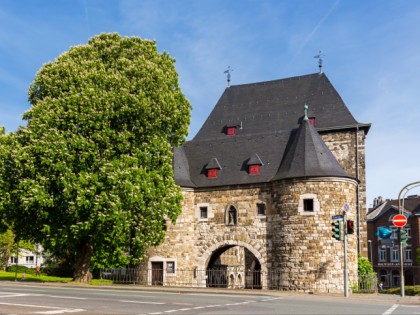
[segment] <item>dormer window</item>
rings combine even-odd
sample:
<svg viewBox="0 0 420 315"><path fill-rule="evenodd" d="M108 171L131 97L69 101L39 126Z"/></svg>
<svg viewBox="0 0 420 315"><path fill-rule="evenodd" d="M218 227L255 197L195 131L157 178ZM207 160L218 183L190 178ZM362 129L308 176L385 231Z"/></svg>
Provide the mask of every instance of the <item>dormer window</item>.
<svg viewBox="0 0 420 315"><path fill-rule="evenodd" d="M249 175L259 175L260 173L260 167L264 164L258 155L259 154L255 154L247 161L248 171Z"/></svg>
<svg viewBox="0 0 420 315"><path fill-rule="evenodd" d="M218 174L218 169L216 168L211 168L207 170L207 177L210 178L217 178Z"/></svg>
<svg viewBox="0 0 420 315"><path fill-rule="evenodd" d="M236 126L228 126L226 129L226 134L229 136L234 136L236 132Z"/></svg>
<svg viewBox="0 0 420 315"><path fill-rule="evenodd" d="M249 174L252 175L256 175L260 174L260 165L256 164L252 165L249 165Z"/></svg>
<svg viewBox="0 0 420 315"><path fill-rule="evenodd" d="M311 125L314 126L315 126L315 117L310 117L308 118Z"/></svg>
<svg viewBox="0 0 420 315"><path fill-rule="evenodd" d="M205 166L207 178L217 178L218 176L219 170L221 170L222 169L219 162L218 162L217 158L214 158L209 161L209 163Z"/></svg>

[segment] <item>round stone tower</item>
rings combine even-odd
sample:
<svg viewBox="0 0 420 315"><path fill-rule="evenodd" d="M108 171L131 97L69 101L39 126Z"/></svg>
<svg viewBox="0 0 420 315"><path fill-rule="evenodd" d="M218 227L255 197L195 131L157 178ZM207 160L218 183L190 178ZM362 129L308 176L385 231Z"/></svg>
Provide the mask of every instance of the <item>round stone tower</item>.
<svg viewBox="0 0 420 315"><path fill-rule="evenodd" d="M300 126L291 139L289 148L274 179L273 188L273 208L277 209L277 214L272 217L271 223L272 255L273 267L278 268L279 272L278 280L282 288L303 291L343 292L344 286L344 242L336 240L332 237L332 217L345 213L345 217L350 220L355 220L357 182L345 173L308 119L305 114ZM347 269L349 273L349 283L357 282L357 241L354 235L348 235L347 240Z"/></svg>

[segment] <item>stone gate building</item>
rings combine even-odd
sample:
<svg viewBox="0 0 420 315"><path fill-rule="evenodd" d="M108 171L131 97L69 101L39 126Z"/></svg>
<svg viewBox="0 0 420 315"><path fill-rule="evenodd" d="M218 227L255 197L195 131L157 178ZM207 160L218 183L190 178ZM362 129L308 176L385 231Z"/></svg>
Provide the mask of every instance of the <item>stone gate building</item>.
<svg viewBox="0 0 420 315"><path fill-rule="evenodd" d="M152 284L170 283L177 285L216 286L250 288L280 288L304 291L343 291L343 243L332 238L332 216L342 214L344 205L349 205L348 218L356 222L356 233L348 237L348 265L350 285L357 280L357 254L364 251L366 246L365 201L365 138L370 126L356 121L324 73L319 73L272 81L228 87L193 140L174 150L174 169L176 182L183 190L183 210L175 225L169 224L164 243L148 252L147 266L149 270L148 281Z"/></svg>

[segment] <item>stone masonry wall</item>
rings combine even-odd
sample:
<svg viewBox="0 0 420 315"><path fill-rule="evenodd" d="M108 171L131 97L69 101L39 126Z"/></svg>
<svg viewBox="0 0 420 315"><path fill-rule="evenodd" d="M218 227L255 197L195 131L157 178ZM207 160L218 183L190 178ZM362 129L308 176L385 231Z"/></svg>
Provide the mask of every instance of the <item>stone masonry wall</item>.
<svg viewBox="0 0 420 315"><path fill-rule="evenodd" d="M362 254L367 258L367 236L366 213L367 206L366 203L366 174L365 170L366 166L365 151L365 139L366 137L364 129L357 132L357 146L356 143L356 129L351 130L330 132L326 133L321 133L321 137L344 170L351 176L356 177L356 147L358 147L358 154L357 158L358 162L359 196L360 222L360 249Z"/></svg>
<svg viewBox="0 0 420 315"><path fill-rule="evenodd" d="M286 276L282 278L282 286L291 289L307 291L343 292L343 270L344 254L343 243L332 238L332 215L343 214L343 205L347 204L354 210L355 202L356 182L351 180L329 179L322 179L280 182L273 191L273 206L277 213L270 218L268 224L269 237L272 241L268 259L273 262L273 267L280 268ZM350 283L354 283L357 278L357 244L356 235L348 235L347 240L348 265ZM312 212L299 211L299 202L307 193L313 196L319 203ZM355 220L355 212L350 212L346 219Z"/></svg>
<svg viewBox="0 0 420 315"><path fill-rule="evenodd" d="M354 180L323 178L319 179L294 181L282 181L272 184L264 184L257 187L226 187L216 190L184 191L183 211L175 225L169 224L164 244L149 251L150 260L175 261L178 269L189 269L206 270L213 254L219 255L226 249L225 254L218 259L221 264L243 264L242 258L238 260L233 259L235 254L244 252L232 250L238 245L255 257L261 265L261 271L265 273L271 270L281 270L281 286L292 290L309 291L337 292L343 289L343 243L332 239L332 215L341 214L344 204L348 203L353 210L355 206L356 186ZM348 266L351 282L357 281L357 255L356 234L348 237ZM301 207L302 199L305 195L315 199L315 212L303 213ZM237 225L229 225L226 211L233 205L237 210ZM266 215L257 215L257 203L264 203L266 207ZM199 207L207 207L208 217L204 219L199 216ZM272 279L264 278L262 282L263 287L273 286ZM355 212L349 212L349 219L355 220ZM196 285L205 285L205 280L201 282Z"/></svg>

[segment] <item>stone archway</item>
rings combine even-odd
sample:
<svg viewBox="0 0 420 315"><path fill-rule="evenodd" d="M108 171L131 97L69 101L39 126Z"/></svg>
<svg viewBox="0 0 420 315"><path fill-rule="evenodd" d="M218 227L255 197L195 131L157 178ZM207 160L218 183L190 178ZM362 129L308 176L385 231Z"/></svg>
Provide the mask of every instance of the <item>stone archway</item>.
<svg viewBox="0 0 420 315"><path fill-rule="evenodd" d="M251 288L256 289L265 287L267 273L267 269L264 250L262 254L253 246L245 242L239 241L226 240L226 241L216 243L209 247L198 262L198 269L206 271L206 276L205 283L202 283L203 286L212 287L237 288Z"/></svg>

